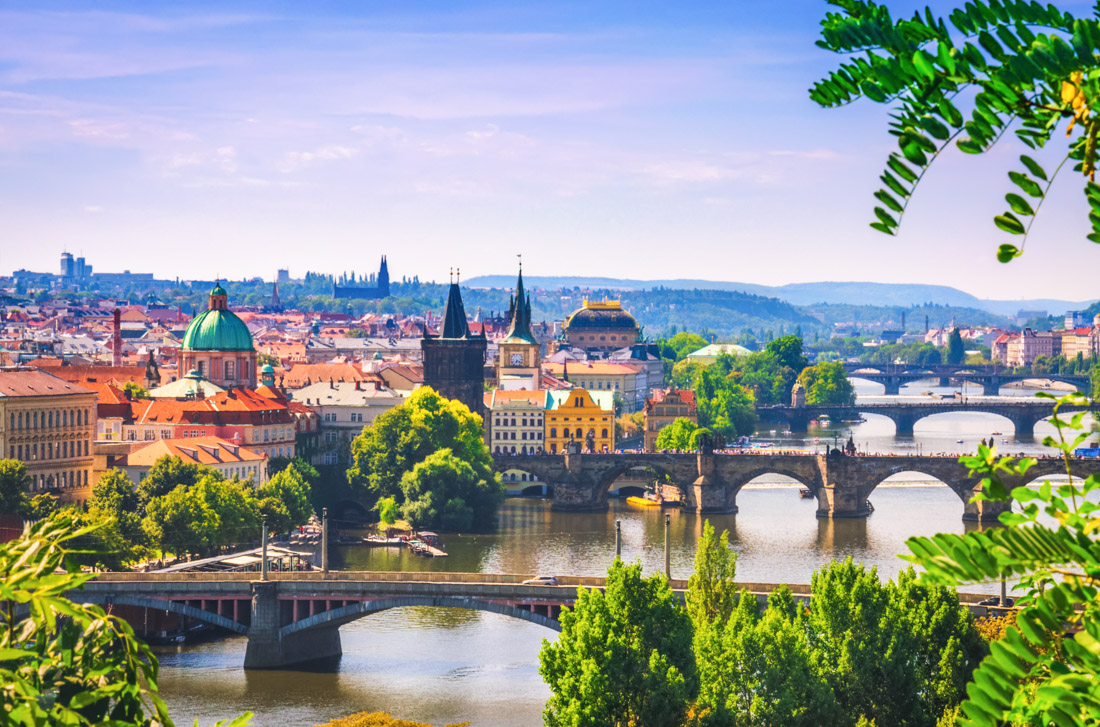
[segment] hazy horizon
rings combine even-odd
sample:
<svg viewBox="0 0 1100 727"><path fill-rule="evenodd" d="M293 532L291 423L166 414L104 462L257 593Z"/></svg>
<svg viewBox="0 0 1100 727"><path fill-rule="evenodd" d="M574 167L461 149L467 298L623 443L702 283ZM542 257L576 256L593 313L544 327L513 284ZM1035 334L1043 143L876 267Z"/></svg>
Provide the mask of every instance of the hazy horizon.
<svg viewBox="0 0 1100 727"><path fill-rule="evenodd" d="M56 270L61 251L83 254L98 272L143 271L195 279L273 276L275 270L370 273L385 253L393 276L445 281L449 267L461 267L464 278L509 273L519 252L530 275L649 279L698 278L770 285L841 280L952 286L984 299L1093 299L1089 276L1065 277L1065 266L1086 269L1100 262L1100 248L1087 241L1087 203L1075 184L1058 185L1038 218L1023 258L1007 266L994 261L995 248L1007 238L992 225L1010 185L1003 172L1022 146L1011 137L984 158L948 152L930 170L896 239L870 230L877 178L894 141L887 132L888 108L864 101L835 111L819 109L805 90L837 64L838 58L813 46L825 3L795 0L764 4L703 2L673 7L660 3L381 3L349 8L336 3L165 2L150 6L131 1L98 3L93 11L76 2L6 3L0 14L0 167L1 270ZM918 3L890 3L896 16L911 13ZM935 12L954 6L933 1Z"/></svg>

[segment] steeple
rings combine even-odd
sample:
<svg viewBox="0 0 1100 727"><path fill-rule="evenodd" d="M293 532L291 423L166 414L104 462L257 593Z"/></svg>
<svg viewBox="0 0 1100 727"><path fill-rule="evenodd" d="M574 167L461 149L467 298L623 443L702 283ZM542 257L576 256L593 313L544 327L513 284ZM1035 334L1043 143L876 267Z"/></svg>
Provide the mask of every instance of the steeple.
<svg viewBox="0 0 1100 727"><path fill-rule="evenodd" d="M538 345L530 329L531 313L530 297L525 292L522 275L522 263L520 263L516 292L511 305L511 317L509 330L504 340L506 342L522 342Z"/></svg>
<svg viewBox="0 0 1100 727"><path fill-rule="evenodd" d="M452 279L449 290L449 294L445 306L439 338L446 339L463 339L471 336L460 292L459 284Z"/></svg>

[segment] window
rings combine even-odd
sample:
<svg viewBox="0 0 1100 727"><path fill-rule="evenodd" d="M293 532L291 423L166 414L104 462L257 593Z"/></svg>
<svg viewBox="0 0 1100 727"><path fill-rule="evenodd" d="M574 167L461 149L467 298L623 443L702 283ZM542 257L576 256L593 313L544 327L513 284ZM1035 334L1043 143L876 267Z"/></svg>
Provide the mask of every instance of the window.
<svg viewBox="0 0 1100 727"><path fill-rule="evenodd" d="M601 437L606 439L608 436L608 429L604 428L603 430L602 428L602 433Z"/></svg>
<svg viewBox="0 0 1100 727"><path fill-rule="evenodd" d="M550 435L553 439L557 437L557 432L556 428L551 428L550 431Z"/></svg>
<svg viewBox="0 0 1100 727"><path fill-rule="evenodd" d="M165 439L171 439L171 430L165 429L160 430L160 438Z"/></svg>
<svg viewBox="0 0 1100 727"><path fill-rule="evenodd" d="M150 429L144 430L144 441L151 441L155 440L155 431Z"/></svg>
<svg viewBox="0 0 1100 727"><path fill-rule="evenodd" d="M229 379L235 378L235 361L231 359L225 361L224 366L224 378Z"/></svg>

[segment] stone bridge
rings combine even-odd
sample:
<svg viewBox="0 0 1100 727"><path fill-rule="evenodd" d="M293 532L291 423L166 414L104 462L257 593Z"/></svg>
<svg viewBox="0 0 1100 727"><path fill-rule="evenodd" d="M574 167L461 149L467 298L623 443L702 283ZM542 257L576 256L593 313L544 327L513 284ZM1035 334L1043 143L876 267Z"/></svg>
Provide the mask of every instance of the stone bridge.
<svg viewBox="0 0 1100 727"><path fill-rule="evenodd" d="M1022 401L1004 401L970 400L959 403L945 401L939 402L904 403L861 403L857 400L853 406L783 406L757 407L757 413L763 421L786 422L792 432L805 432L811 421L825 417L835 421L858 419L860 415L868 413L881 415L893 420L898 435L912 435L916 422L926 417L944 413L975 412L995 414L1011 421L1017 435L1033 435L1035 423L1051 416L1056 404L1050 400L1029 398ZM1079 411L1085 407L1062 406L1061 412ZM1092 405L1094 411L1099 407Z"/></svg>
<svg viewBox="0 0 1100 727"><path fill-rule="evenodd" d="M986 395L996 395L1004 384L1020 380L1041 378L1071 384L1081 391L1087 391L1090 385L1089 376L1084 374L1043 374L1007 372L1004 367L996 364L976 365L954 365L942 364L927 366L899 364L883 365L845 362L844 367L849 376L884 384L886 395L898 395L901 386L914 381L936 379L941 386L948 386L951 379L981 385Z"/></svg>
<svg viewBox="0 0 1100 727"><path fill-rule="evenodd" d="M817 517L836 518L866 517L869 513L867 498L888 477L907 472L919 473L941 481L953 491L964 504L963 520L994 523L1006 506L1000 503L970 501L981 484L955 456L847 456L835 449L828 454L729 454L705 452L674 454L657 453L494 455L494 467L497 471L518 470L527 472L552 487L552 509L568 511L595 511L608 509L608 490L617 478L635 468L646 468L679 489L685 509L700 513L737 513L736 496L746 484L763 475L781 475L795 480L811 492L818 502ZM1020 482L1005 482L1011 489L1039 478L1064 472L1064 463L1058 459L1040 459ZM1082 476L1100 473L1100 459L1074 459L1073 472Z"/></svg>

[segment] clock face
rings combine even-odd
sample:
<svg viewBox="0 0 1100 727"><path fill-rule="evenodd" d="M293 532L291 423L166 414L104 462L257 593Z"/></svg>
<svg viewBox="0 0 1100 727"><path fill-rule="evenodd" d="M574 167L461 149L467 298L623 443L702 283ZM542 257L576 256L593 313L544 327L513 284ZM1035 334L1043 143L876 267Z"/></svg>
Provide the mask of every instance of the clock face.
<svg viewBox="0 0 1100 727"><path fill-rule="evenodd" d="M511 364L514 366L520 366L523 362L523 358L522 353L511 353Z"/></svg>

